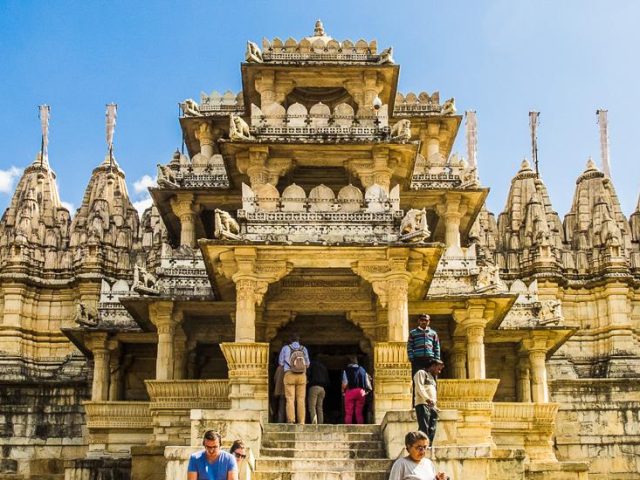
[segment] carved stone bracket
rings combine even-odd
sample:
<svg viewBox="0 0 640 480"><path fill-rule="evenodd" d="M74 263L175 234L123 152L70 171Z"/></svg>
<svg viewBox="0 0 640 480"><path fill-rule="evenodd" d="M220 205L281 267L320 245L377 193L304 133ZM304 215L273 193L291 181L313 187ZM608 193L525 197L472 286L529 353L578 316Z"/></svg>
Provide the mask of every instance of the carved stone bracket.
<svg viewBox="0 0 640 480"><path fill-rule="evenodd" d="M266 412L268 401L268 365L269 343L221 343L220 345L228 365L229 377L231 408L239 410L257 410Z"/></svg>

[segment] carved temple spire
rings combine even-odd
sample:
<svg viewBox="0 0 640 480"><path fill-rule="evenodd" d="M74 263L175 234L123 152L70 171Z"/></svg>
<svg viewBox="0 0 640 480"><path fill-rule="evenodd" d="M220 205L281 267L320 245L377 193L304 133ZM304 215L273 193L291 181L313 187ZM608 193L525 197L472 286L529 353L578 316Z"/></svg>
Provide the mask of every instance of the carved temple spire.
<svg viewBox="0 0 640 480"><path fill-rule="evenodd" d="M70 217L69 211L62 205L59 197L55 174L48 164L47 157L49 110L48 106L41 106L40 111L40 118L42 129L42 134L40 150L33 163L26 168L18 182L12 199L0 222L0 270L6 272L16 268L30 273L35 276L39 276L43 270L55 269L61 274L68 266L68 262L63 258L67 249Z"/></svg>
<svg viewBox="0 0 640 480"><path fill-rule="evenodd" d="M312 36L325 36L325 33L322 21L318 19L315 24L314 31L314 35Z"/></svg>
<svg viewBox="0 0 640 480"><path fill-rule="evenodd" d="M530 268L554 266L561 261L562 231L559 217L552 207L546 187L540 177L531 167L527 159L524 159L518 172L512 181L504 211L498 217L497 257L499 266L510 274L529 274L536 273Z"/></svg>
<svg viewBox="0 0 640 480"><path fill-rule="evenodd" d="M624 268L625 261L624 257L631 247L631 237L629 231L629 225L623 213L611 179L598 169L590 157L586 169L578 178L571 208L564 221L564 228L566 240L570 244L575 260L575 267L578 274L592 274L600 272L603 267L611 267L611 262L616 263L620 268Z"/></svg>
<svg viewBox="0 0 640 480"><path fill-rule="evenodd" d="M115 276L130 275L132 249L140 249L140 231L138 214L129 197L124 174L113 157L113 130L115 126L115 109L107 108L107 143L109 150L103 162L93 170L81 204L72 223L70 246L76 250L75 261L76 268L91 265L93 269L98 269L104 260L104 270ZM103 255L105 247L109 249L110 255Z"/></svg>

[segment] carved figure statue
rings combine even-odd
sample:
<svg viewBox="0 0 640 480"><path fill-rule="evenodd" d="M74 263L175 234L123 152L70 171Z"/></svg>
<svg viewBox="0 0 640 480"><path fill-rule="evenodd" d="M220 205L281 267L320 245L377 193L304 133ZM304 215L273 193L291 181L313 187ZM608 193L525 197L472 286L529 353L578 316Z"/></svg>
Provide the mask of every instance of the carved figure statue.
<svg viewBox="0 0 640 480"><path fill-rule="evenodd" d="M431 233L427 224L426 208L420 209L422 210L414 209L409 210L401 221L400 232L400 240L403 241L419 242L428 239Z"/></svg>
<svg viewBox="0 0 640 480"><path fill-rule="evenodd" d="M541 307L539 315L540 323L544 323L559 322L561 318L560 302L552 300L545 300L541 302Z"/></svg>
<svg viewBox="0 0 640 480"><path fill-rule="evenodd" d="M252 139L252 138L248 124L239 116L235 115L230 115L230 131L229 135L231 140L248 140Z"/></svg>
<svg viewBox="0 0 640 480"><path fill-rule="evenodd" d="M76 315L74 321L78 324L82 326L92 327L96 327L99 322L97 313L95 309L87 306L81 302L76 303Z"/></svg>
<svg viewBox="0 0 640 480"><path fill-rule="evenodd" d="M158 164L157 167L157 182L159 186L168 187L178 187L175 175L173 171L170 167L164 165Z"/></svg>
<svg viewBox="0 0 640 480"><path fill-rule="evenodd" d="M245 60L250 63L263 63L263 58L262 53L260 49L256 43L249 41L247 43L247 47L245 56Z"/></svg>
<svg viewBox="0 0 640 480"><path fill-rule="evenodd" d="M453 115L457 112L455 105L455 98L453 97L447 100L446 100L442 106L441 113L443 115Z"/></svg>
<svg viewBox="0 0 640 480"><path fill-rule="evenodd" d="M392 128L390 134L392 140L403 141L409 141L411 138L411 124L410 120L406 119L402 119L395 124Z"/></svg>
<svg viewBox="0 0 640 480"><path fill-rule="evenodd" d="M135 265L134 270L133 290L141 294L159 294L157 287L157 278L152 274L146 270L146 268Z"/></svg>
<svg viewBox="0 0 640 480"><path fill-rule="evenodd" d="M179 104L185 117L186 116L198 117L202 116L198 103L194 100L190 98L183 100L183 102Z"/></svg>
<svg viewBox="0 0 640 480"><path fill-rule="evenodd" d="M495 288L502 288L504 284L499 276L499 268L495 265L491 263L487 263L485 266L481 267L476 281L476 290L481 291L490 289Z"/></svg>
<svg viewBox="0 0 640 480"><path fill-rule="evenodd" d="M238 223L228 212L219 209L215 209L215 229L214 234L215 238L239 239L240 228Z"/></svg>
<svg viewBox="0 0 640 480"><path fill-rule="evenodd" d="M380 53L379 62L381 64L393 64L394 60L392 56L393 51L392 47L388 47L390 48L385 49Z"/></svg>

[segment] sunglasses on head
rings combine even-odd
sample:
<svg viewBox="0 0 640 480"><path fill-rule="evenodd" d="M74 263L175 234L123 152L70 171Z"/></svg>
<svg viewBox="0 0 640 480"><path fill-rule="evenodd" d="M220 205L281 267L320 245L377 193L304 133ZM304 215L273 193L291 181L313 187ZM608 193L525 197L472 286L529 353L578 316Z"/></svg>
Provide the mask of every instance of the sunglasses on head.
<svg viewBox="0 0 640 480"><path fill-rule="evenodd" d="M235 457L241 459L245 459L246 457L246 455L245 454L235 453L234 452Z"/></svg>

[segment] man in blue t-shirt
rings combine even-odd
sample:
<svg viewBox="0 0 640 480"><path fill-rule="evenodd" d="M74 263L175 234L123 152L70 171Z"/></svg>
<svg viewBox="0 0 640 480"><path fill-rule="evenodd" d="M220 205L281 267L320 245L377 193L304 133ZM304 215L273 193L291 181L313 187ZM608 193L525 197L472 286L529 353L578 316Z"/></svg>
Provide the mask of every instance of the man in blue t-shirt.
<svg viewBox="0 0 640 480"><path fill-rule="evenodd" d="M192 454L189 460L187 480L237 480L238 476L238 468L234 456L227 452L221 450L221 435L213 430L207 430L203 437L203 442L204 450Z"/></svg>

